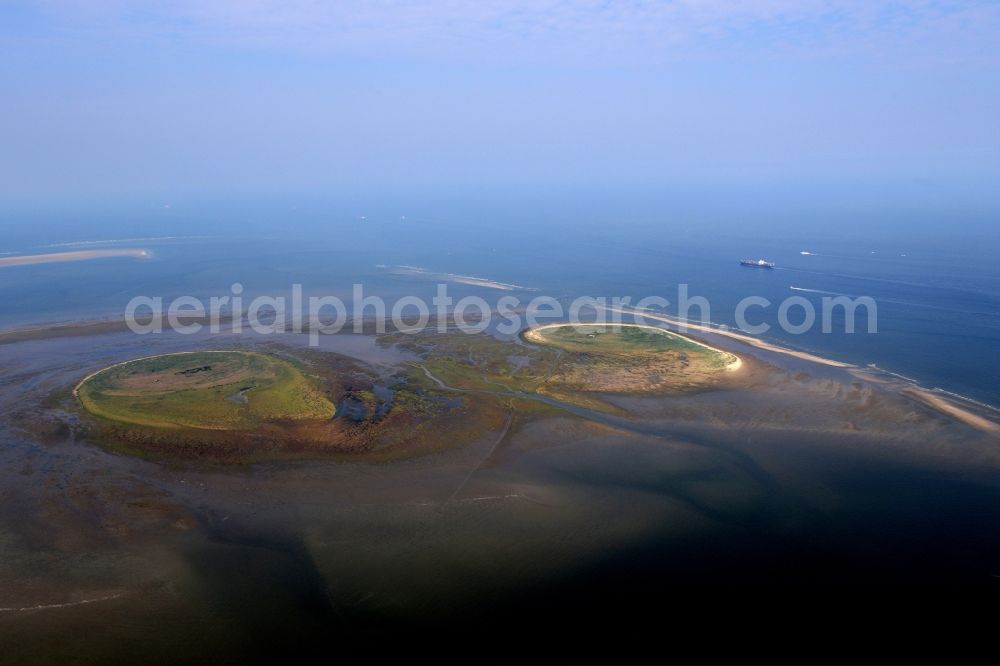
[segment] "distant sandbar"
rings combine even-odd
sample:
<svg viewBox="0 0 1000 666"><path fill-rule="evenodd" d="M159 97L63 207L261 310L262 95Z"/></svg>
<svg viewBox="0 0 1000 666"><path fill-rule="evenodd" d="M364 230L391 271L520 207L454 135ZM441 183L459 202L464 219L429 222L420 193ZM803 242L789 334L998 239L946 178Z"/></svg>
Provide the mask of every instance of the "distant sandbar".
<svg viewBox="0 0 1000 666"><path fill-rule="evenodd" d="M148 258L152 256L151 251L140 248L117 248L115 249L85 250L29 255L21 255L5 257L0 257L0 268L5 267L80 261L96 259L117 257Z"/></svg>

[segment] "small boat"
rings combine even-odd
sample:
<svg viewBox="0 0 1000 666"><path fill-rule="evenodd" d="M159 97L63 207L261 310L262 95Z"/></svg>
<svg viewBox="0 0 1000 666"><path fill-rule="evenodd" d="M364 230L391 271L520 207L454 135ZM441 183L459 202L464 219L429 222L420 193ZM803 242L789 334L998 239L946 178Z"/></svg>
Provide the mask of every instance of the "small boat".
<svg viewBox="0 0 1000 666"><path fill-rule="evenodd" d="M740 261L740 265L747 266L769 269L773 269L775 266L774 262L771 262L764 259L759 259L755 260L749 259L744 259Z"/></svg>

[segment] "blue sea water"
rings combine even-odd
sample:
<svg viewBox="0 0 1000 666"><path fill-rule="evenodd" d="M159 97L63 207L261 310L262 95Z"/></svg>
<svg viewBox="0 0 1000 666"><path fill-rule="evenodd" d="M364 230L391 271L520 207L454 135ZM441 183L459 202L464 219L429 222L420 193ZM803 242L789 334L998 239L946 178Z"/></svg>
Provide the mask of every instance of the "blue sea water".
<svg viewBox="0 0 1000 666"><path fill-rule="evenodd" d="M813 212L772 202L740 209L617 197L568 197L563 193L534 193L530 196L412 196L320 197L249 202L148 202L60 209L41 207L2 211L0 253L19 254L116 247L141 247L153 250L153 259L102 259L83 262L0 268L0 328L119 315L133 295L223 297L235 281L244 285L246 295L287 293L293 283L302 283L307 294L331 294L350 302L353 284L362 283L366 292L391 299L411 294L430 299L435 281L393 275L378 266L408 265L434 272L475 276L532 288L511 293L526 301L544 293L566 302L578 296L642 298L657 295L674 303L666 310L675 313L679 284L710 302L709 320L735 327L734 308L744 296L763 296L774 305L750 311L749 320L771 324L763 338L838 360L877 367L997 406L1000 399L1000 238L986 225L970 228L914 211ZM834 332L823 334L818 323L804 335L787 334L777 326L777 305L788 296L806 297L820 311L823 296L871 296L877 303L878 333L867 333L863 316L855 334L844 333L842 319L834 319ZM476 294L495 300L506 292L454 283L448 289L455 298ZM740 267L738 259L764 257L777 263L775 271Z"/></svg>

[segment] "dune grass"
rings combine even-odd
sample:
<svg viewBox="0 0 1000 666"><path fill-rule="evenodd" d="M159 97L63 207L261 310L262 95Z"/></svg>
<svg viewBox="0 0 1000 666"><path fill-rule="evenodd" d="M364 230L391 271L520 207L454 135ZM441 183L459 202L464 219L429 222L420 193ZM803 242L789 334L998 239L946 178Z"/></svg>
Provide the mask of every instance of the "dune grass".
<svg viewBox="0 0 1000 666"><path fill-rule="evenodd" d="M618 330L604 325L568 325L549 328L542 328L531 331L538 341L573 352L604 354L625 354L644 352L674 351L704 353L706 348L690 340L660 328L649 328L632 325L622 325Z"/></svg>

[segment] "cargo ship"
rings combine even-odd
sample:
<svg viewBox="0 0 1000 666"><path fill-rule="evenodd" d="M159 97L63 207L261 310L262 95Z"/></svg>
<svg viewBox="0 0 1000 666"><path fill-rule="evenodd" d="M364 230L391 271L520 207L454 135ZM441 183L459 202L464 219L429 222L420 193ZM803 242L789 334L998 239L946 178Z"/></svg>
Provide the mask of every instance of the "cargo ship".
<svg viewBox="0 0 1000 666"><path fill-rule="evenodd" d="M764 259L759 259L755 260L749 259L744 259L740 261L740 265L769 269L773 269L775 266L774 262L771 262Z"/></svg>

